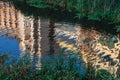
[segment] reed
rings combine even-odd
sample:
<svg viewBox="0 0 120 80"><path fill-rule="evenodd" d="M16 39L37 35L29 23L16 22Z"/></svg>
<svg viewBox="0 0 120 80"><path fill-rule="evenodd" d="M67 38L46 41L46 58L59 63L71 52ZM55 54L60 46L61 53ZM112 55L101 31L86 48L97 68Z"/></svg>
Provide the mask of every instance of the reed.
<svg viewBox="0 0 120 80"><path fill-rule="evenodd" d="M70 56L66 57L63 55L59 55L57 56L52 56L44 57L41 62L42 62L42 64L41 69L37 70L39 69L32 69L31 64L32 66L32 62L29 57L30 56L25 57L27 56L22 57L21 59L17 61L15 60L3 67L4 66L0 66L0 79L3 80L118 80L120 79L119 75L118 77L116 77L108 72L109 71L103 70L102 69L97 71L96 70L93 66L92 68L92 64L88 63L87 62L87 66L84 68L80 68L83 67L83 62L79 60L79 58L75 55Z"/></svg>

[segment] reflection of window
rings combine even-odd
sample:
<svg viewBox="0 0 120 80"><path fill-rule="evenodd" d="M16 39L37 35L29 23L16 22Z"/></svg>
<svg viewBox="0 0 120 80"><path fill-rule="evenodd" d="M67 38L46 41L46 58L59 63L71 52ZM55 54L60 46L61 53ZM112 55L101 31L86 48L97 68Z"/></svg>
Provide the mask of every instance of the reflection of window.
<svg viewBox="0 0 120 80"><path fill-rule="evenodd" d="M30 35L26 35L25 38L25 40L29 40L31 36Z"/></svg>
<svg viewBox="0 0 120 80"><path fill-rule="evenodd" d="M30 21L28 20L24 20L24 26L27 27L31 27Z"/></svg>

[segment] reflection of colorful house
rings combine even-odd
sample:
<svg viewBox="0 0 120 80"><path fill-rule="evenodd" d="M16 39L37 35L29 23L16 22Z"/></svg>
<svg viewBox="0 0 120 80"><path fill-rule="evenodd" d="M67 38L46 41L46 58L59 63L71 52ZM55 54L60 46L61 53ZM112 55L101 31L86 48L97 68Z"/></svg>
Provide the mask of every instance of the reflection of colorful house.
<svg viewBox="0 0 120 80"><path fill-rule="evenodd" d="M19 10L15 9L13 5L9 2L6 2L0 1L1 10L0 11L0 26L1 30L0 31L6 31L5 35L10 37L15 38L19 40L19 44L23 52L28 52L32 54L36 53L37 54L42 55L46 55L54 53L59 53L60 49L59 45L60 46L63 47L67 47L69 51L70 50L72 49L77 50L76 46L72 45L74 43L67 43L66 40L73 40L69 42L75 41L73 42L76 43L75 37L74 36L75 32L71 32L67 31L68 26L69 28L70 26L71 25L67 25L67 28L66 25L60 25L54 24L54 22L48 19L44 19L39 17L29 16L24 16ZM66 30L64 30L64 26L66 29ZM53 26L57 26L56 28Z"/></svg>
<svg viewBox="0 0 120 80"><path fill-rule="evenodd" d="M19 42L20 47L23 52L24 53L28 52L34 55L35 54L40 56L43 55L41 56L47 55L49 54L50 48L49 49L50 45L50 41L48 35L49 37L49 26L50 24L48 19L43 19L39 17L35 17L31 16L28 17L23 14L18 10L15 9L13 5L9 2L0 1L0 30L1 34L5 35L3 36L13 37L11 38L16 38Z"/></svg>
<svg viewBox="0 0 120 80"><path fill-rule="evenodd" d="M114 61L111 62L120 62L120 57L119 59L120 53L120 41L117 43L116 44L115 48L111 49L107 49L109 48L105 46L103 46L95 41L96 40L101 36L94 30L89 30L81 28L82 27L77 27L62 23L58 24L54 24L54 22L48 19L44 19L39 17L31 16L26 16L20 12L20 10L15 9L13 5L9 2L6 2L0 1L0 36L2 33L2 35L14 38L18 40L20 48L23 53L30 53L32 58L34 59L36 56L39 61L41 56L51 55L53 53L59 53L60 49L60 47L63 48L67 48L68 51L72 50L75 51L79 51L78 49L78 45L81 50L81 53L83 50L83 54L82 55L84 59L86 62L91 60L91 62L95 62L93 64L101 67L102 68L107 69L111 68L111 72L113 68L114 69L117 70L118 68L117 64L114 65L109 67L110 61L104 61L103 58L106 59L106 56ZM102 58L100 57L99 56L99 55L104 56ZM103 53L105 54L101 55L101 53ZM75 42L78 41L78 43ZM111 55L109 56L106 55Z"/></svg>
<svg viewBox="0 0 120 80"><path fill-rule="evenodd" d="M98 69L103 69L107 70L112 73L115 74L118 72L119 72L120 66L119 68L120 58L120 41L117 37L117 41L115 42L109 41L108 38L109 40L111 35L106 35L102 33L98 32L94 30L89 30L82 28L79 31L79 35L78 39L79 47L81 51L83 60L84 60L86 63L91 62L93 66L94 66ZM104 45L103 43L104 41ZM108 45L105 45L106 44ZM111 47L112 46L114 47Z"/></svg>
<svg viewBox="0 0 120 80"><path fill-rule="evenodd" d="M49 19L45 19L38 17L30 16L28 17L21 13L19 10L15 9L13 5L9 2L0 1L0 35L17 39L19 42L20 49L22 52L21 56L25 53L29 53L31 54L31 58L36 61L38 61L33 64L37 65L41 65L40 64L36 64L37 62L41 60L41 56L45 56L50 54L50 47L52 44L49 36L51 31L48 29L50 29L49 24L50 26L50 22Z"/></svg>
<svg viewBox="0 0 120 80"><path fill-rule="evenodd" d="M63 30L64 28L64 26L62 25L59 26L53 23L55 22L48 19L44 19L39 17L31 16L26 16L20 12L20 10L15 9L13 5L9 2L6 2L0 1L0 28L1 34L7 37L9 37L14 38L18 40L20 49L22 52L21 56L26 53L30 53L33 60L36 59L37 59L37 61L40 61L41 57L50 55L55 53L59 53L60 51L60 47L65 48L67 48L69 50L74 49L72 50L77 50L76 46L72 45L74 43L67 43L66 40L72 40L75 38L73 37L69 37L74 34L74 32L72 33L70 34L69 31L65 30ZM55 29L55 25L59 27L57 27ZM66 30L68 28L67 26ZM64 38L64 39L61 38L65 37ZM36 61L35 66L36 64L37 62ZM39 64L37 64L37 65L41 65ZM62 28L60 27L63 26ZM4 35L3 33L4 31ZM76 41L75 39L74 41ZM73 41L69 41L71 42Z"/></svg>

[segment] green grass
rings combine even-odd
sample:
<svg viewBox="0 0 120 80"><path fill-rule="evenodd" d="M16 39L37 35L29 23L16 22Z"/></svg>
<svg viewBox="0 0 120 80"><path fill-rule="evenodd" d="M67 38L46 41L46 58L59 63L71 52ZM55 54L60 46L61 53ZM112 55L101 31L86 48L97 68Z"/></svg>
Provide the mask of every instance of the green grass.
<svg viewBox="0 0 120 80"><path fill-rule="evenodd" d="M61 55L57 55L59 56L52 56L44 57L41 61L42 65L40 69L35 68L37 69L32 68L32 62L29 57L30 56L25 56L18 61L14 61L6 65L5 64L1 65L0 66L0 79L3 80L119 80L120 78L119 76L119 78L115 78L114 75L110 74L108 71L104 70L100 69L102 70L95 71L97 70L95 68L90 65L92 64L87 64L87 66L85 69L83 66L82 60L81 62L78 57L76 56L78 55L73 55L68 57Z"/></svg>
<svg viewBox="0 0 120 80"><path fill-rule="evenodd" d="M115 24L115 28L118 29L115 31L120 32L120 12L119 14L120 10L120 1L118 0L18 0L25 3L24 5L35 6L33 7L45 9L47 8L52 9L56 11L62 10L60 11L64 13L65 10L69 12L72 12L76 15L72 18L74 19L75 18L80 19L87 18L89 20L93 20L105 22L109 24ZM73 13L69 13L67 14L71 14ZM107 27L109 27L108 25Z"/></svg>

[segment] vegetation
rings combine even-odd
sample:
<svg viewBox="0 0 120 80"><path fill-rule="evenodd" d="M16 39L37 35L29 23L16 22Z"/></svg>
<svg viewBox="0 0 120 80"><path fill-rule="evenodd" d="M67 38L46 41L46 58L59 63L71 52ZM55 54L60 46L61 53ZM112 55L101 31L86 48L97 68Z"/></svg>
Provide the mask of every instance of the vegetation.
<svg viewBox="0 0 120 80"><path fill-rule="evenodd" d="M74 12L75 14L76 15L72 18L82 19L84 18L90 20L100 21L110 24L115 24L116 31L119 32L120 32L120 12L119 14L120 10L120 0L18 0L21 1L30 6L34 6L34 7L46 9L46 8L53 9L56 11L58 10L65 11L65 10L69 12ZM108 25L107 27L109 27Z"/></svg>
<svg viewBox="0 0 120 80"><path fill-rule="evenodd" d="M26 55L18 60L14 60L10 62L5 61L9 57L6 55L0 55L0 79L3 80L119 80L120 78L120 76L115 77L112 73L111 75L108 71L102 69L100 70L95 69L92 65L91 63L85 64L88 66L83 66L84 64L80 59L77 54L73 54L69 56L67 56L63 55L63 52L59 55L43 57L41 58L41 62L39 63L43 64L38 68L34 65L36 65L33 60L31 60L29 55ZM117 32L120 32L120 12L119 14L120 9L119 0L103 0L105 1L99 0L18 0L25 4L29 6L33 6L34 7L44 9L51 9L55 11L61 10L60 11L60 12L64 12L66 11L70 13L74 13L76 15L72 18L76 18L79 20L83 20L83 22L86 18L87 20L100 21L110 24L114 24L116 29L117 29ZM114 42L116 41L115 37L110 37L112 38L107 37L105 40L102 36L99 40L99 42L103 45L109 46L109 48L115 47L114 46ZM39 14L39 13L40 12L36 13ZM112 43L107 43L110 42Z"/></svg>
<svg viewBox="0 0 120 80"><path fill-rule="evenodd" d="M92 64L87 64L86 70L84 67L83 69L83 65L79 58L78 59L77 55L67 56L66 57L63 55L57 55L59 56L44 57L42 60L42 65L40 69L34 69L32 63L32 62L29 57L30 56L25 56L21 58L22 59L15 61L17 60L7 63L2 64L4 65L0 65L0 79L3 80L119 80L120 78L116 78L111 74L107 71L105 70L100 69L102 70L95 71L97 70L90 65Z"/></svg>
<svg viewBox="0 0 120 80"><path fill-rule="evenodd" d="M104 46L106 46L111 49L115 47L114 43L118 42L118 41L116 36L108 36L104 37L106 36L101 36L98 40L98 42L102 44Z"/></svg>

